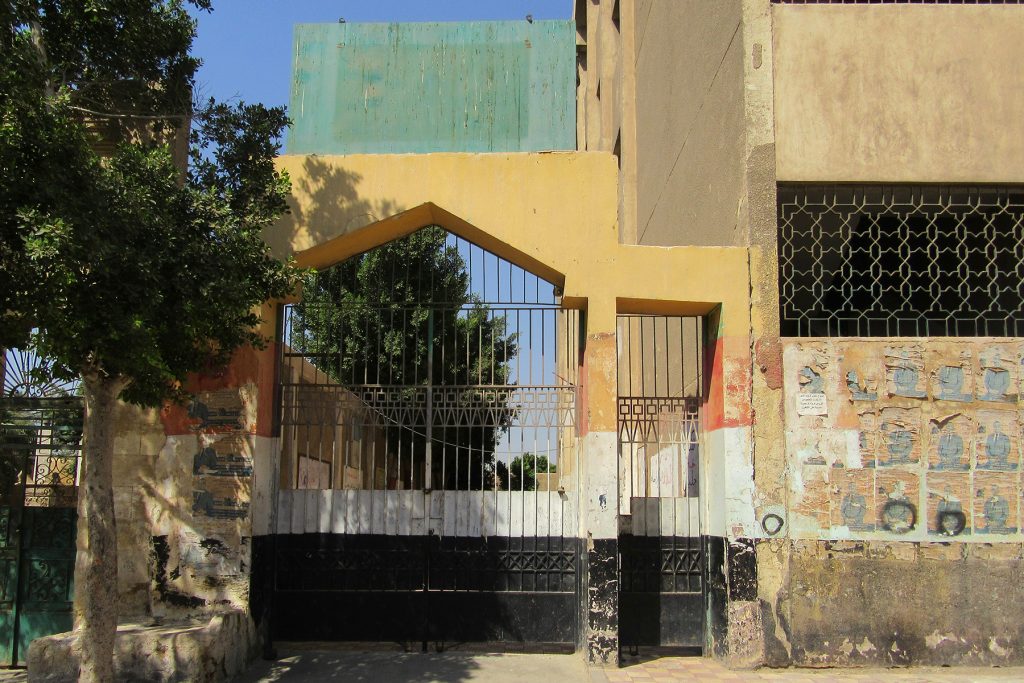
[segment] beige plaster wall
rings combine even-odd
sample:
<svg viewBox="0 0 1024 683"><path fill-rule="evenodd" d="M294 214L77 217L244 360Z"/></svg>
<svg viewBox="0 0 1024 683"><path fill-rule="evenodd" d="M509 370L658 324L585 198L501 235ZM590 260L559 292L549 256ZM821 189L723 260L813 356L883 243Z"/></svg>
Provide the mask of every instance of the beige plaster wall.
<svg viewBox="0 0 1024 683"><path fill-rule="evenodd" d="M637 243L648 245L744 245L746 236L736 226L744 184L744 60L741 0L637 0L635 9L636 131Z"/></svg>
<svg viewBox="0 0 1024 683"><path fill-rule="evenodd" d="M169 406L162 412L121 403L117 408L114 473L114 499L117 522L119 610L121 618L145 615L176 616L232 608L247 609L248 601L252 521L249 511L254 457L268 439L255 435L256 387L250 384L242 387L198 392L191 407L201 406L210 421L189 420L186 433L168 434L170 412L187 413L187 407Z"/></svg>
<svg viewBox="0 0 1024 683"><path fill-rule="evenodd" d="M786 566L791 576L787 595L789 609L776 612L787 616L773 624L778 629L767 637L773 650L788 644L792 651L792 663L801 666L1020 666L1024 644L1019 624L1024 602L1024 593L1018 589L1022 546L1018 543L973 543L804 540L783 545L791 554ZM774 541L760 544L764 550Z"/></svg>
<svg viewBox="0 0 1024 683"><path fill-rule="evenodd" d="M164 444L163 428L157 410L145 410L122 403L117 406L114 463L114 498L118 543L118 588L121 601L120 613L122 617L149 614L152 555L152 531L149 521L151 497L146 493L154 484L156 476L156 464Z"/></svg>
<svg viewBox="0 0 1024 683"><path fill-rule="evenodd" d="M948 6L903 4L842 6L786 5L773 5L778 180L784 181L981 182L1020 182L1024 177L1024 140L1017 125L1024 113L1024 7L1009 5Z"/></svg>

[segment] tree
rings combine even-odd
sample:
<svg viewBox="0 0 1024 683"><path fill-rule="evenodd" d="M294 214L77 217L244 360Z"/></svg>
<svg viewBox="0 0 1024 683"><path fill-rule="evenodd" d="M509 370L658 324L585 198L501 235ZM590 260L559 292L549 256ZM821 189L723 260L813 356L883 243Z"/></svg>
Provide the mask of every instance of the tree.
<svg viewBox="0 0 1024 683"><path fill-rule="evenodd" d="M189 54L196 26L180 0L3 0L0 9L0 346L29 348L49 358L57 378L81 377L85 404L83 456L79 504L79 549L75 572L75 627L81 642L81 681L113 681L112 656L116 625L116 535L112 494L113 409L118 399L152 407L182 395L188 374L225 362L239 346L265 343L256 330L259 304L292 291L294 268L272 258L261 238L262 230L286 210L287 181L272 166L286 118L284 110L240 103L232 106L210 102L199 110L191 104L194 75L200 62ZM188 171L175 164L169 143L186 132L192 119ZM210 9L209 0L190 0L196 9Z"/></svg>
<svg viewBox="0 0 1024 683"><path fill-rule="evenodd" d="M528 452L514 458L509 465L509 490L514 491L535 491L537 486L537 474L546 474L556 472L556 466L548 461L547 456L543 455L538 456Z"/></svg>
<svg viewBox="0 0 1024 683"><path fill-rule="evenodd" d="M510 376L510 361L519 353L515 334L507 334L504 316L496 315L472 293L465 261L456 248L446 243L447 232L439 226L430 226L306 277L302 300L294 309L289 342L293 350L304 354L336 383L349 387L386 385L401 393L409 405L424 388L445 387L443 408L439 391L435 400L436 411L420 420L431 422L432 472L429 484L413 467L402 475L409 486L445 489L489 489L494 483L496 440L511 423L515 412L501 391L489 392L487 404L479 401L479 387L506 386ZM425 426L400 425L382 415L378 420L387 431L388 451L409 454L408 462L422 468L428 439ZM451 424L453 411L461 411L458 427Z"/></svg>

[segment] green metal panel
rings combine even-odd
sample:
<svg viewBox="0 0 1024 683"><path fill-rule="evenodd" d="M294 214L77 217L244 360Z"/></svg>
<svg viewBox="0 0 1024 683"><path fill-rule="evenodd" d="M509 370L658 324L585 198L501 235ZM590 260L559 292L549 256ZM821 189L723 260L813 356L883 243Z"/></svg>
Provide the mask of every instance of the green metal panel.
<svg viewBox="0 0 1024 683"><path fill-rule="evenodd" d="M14 646L18 585L19 543L18 532L21 510L20 506L0 506L0 666L8 666L16 663Z"/></svg>
<svg viewBox="0 0 1024 683"><path fill-rule="evenodd" d="M4 388L8 396L0 396L0 667L24 663L31 641L39 637L70 630L73 622L72 611L77 522L77 478L84 405L79 397L69 396L32 396L48 390L32 385L28 375L12 379L12 363L5 366Z"/></svg>
<svg viewBox="0 0 1024 683"><path fill-rule="evenodd" d="M575 29L571 21L356 24L299 24L295 30L290 114L295 123L288 137L288 153L302 154L469 152L509 152L575 149Z"/></svg>
<svg viewBox="0 0 1024 683"><path fill-rule="evenodd" d="M19 586L17 628L18 662L26 661L30 642L36 638L71 630L73 623L72 607L74 586L73 581L75 559L77 514L74 508L37 507L25 509L25 534L21 566L19 570Z"/></svg>

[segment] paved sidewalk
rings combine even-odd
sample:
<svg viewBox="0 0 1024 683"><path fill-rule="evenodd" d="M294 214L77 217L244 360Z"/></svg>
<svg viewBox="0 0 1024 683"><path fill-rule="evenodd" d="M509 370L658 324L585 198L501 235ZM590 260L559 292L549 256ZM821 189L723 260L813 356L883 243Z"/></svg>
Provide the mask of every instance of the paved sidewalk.
<svg viewBox="0 0 1024 683"><path fill-rule="evenodd" d="M456 683L464 681L485 681L489 683L658 683L694 681L718 682L775 681L786 683L804 683L889 681L897 683L987 683L1024 681L1024 668L980 668L800 669L732 671L713 661L699 657L653 656L640 658L624 657L624 667L616 669L586 668L578 655L534 654L500 654L453 650L442 653L419 653L377 648L373 650L283 650L275 662L258 661L234 683L269 683L350 681L356 683ZM25 669L0 669L0 683L25 683L28 679Z"/></svg>
<svg viewBox="0 0 1024 683"><path fill-rule="evenodd" d="M651 683L673 681L706 681L710 683L722 681L778 681L786 683L823 683L827 681L891 681L895 683L968 683L976 681L988 683L1024 681L1024 668L989 668L941 667L834 669L761 669L754 671L737 671L728 669L715 661L697 656L693 657L661 656L637 657L623 656L623 667L615 669L591 670L592 683Z"/></svg>
<svg viewBox="0 0 1024 683"><path fill-rule="evenodd" d="M328 649L291 649L279 651L279 660L272 662L258 661L235 683L321 682L350 681L357 683L457 683L464 681L485 681L489 683L656 683L676 681L780 681L786 683L823 683L827 681L891 681L896 683L993 683L1000 681L1024 681L1024 668L799 669L744 671L732 671L711 660L698 657L654 656L641 658L625 657L623 667L616 669L586 668L578 655L541 654L497 654L453 649L443 653L420 653L378 648L372 650Z"/></svg>
<svg viewBox="0 0 1024 683"><path fill-rule="evenodd" d="M442 653L431 652L427 653L392 651L325 651L281 650L277 662L256 662L245 675L236 679L236 683L319 682L343 681L357 683L454 683L464 681L485 681L489 683L539 683L549 681L563 683L589 683L587 670L580 657L572 655L518 654L490 654L452 650Z"/></svg>

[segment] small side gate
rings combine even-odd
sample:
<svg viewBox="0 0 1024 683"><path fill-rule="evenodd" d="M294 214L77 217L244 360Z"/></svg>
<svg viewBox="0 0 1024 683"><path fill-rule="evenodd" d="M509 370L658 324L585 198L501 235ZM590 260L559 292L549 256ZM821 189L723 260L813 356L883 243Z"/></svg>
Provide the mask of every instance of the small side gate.
<svg viewBox="0 0 1024 683"><path fill-rule="evenodd" d="M302 301L283 310L281 374L282 485L276 510L272 620L276 640L397 641L422 646L469 641L558 644L571 649L577 640L579 563L576 404L579 315L562 307L557 289L550 283L434 225L318 272L304 286Z"/></svg>
<svg viewBox="0 0 1024 683"><path fill-rule="evenodd" d="M702 320L671 316L619 315L617 327L618 359L618 429L620 513L628 518L628 527L619 536L620 638L622 647L659 646L700 647L704 645L705 564L700 522L699 474L700 424L699 406L702 387Z"/></svg>
<svg viewBox="0 0 1024 683"><path fill-rule="evenodd" d="M72 629L73 576L76 550L77 494L83 415L83 406L74 385L41 381L33 372L41 366L38 358L33 354L10 349L3 353L3 394L0 398L0 666L24 664L32 639Z"/></svg>

